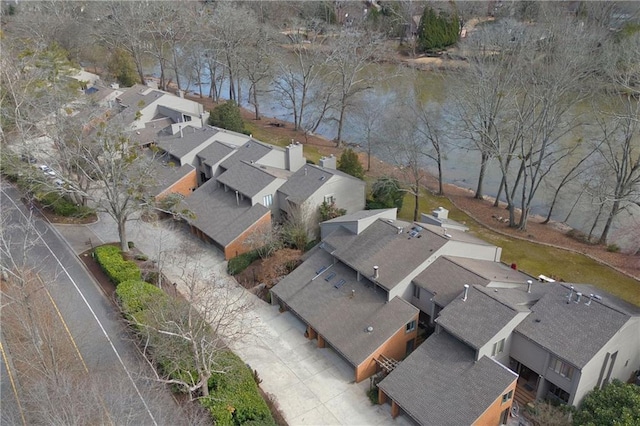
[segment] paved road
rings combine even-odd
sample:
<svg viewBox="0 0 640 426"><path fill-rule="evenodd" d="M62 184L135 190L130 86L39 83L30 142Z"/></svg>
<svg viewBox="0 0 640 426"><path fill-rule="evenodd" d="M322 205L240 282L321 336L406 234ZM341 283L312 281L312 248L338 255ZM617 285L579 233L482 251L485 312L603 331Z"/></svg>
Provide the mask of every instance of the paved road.
<svg viewBox="0 0 640 426"><path fill-rule="evenodd" d="M142 360L135 346L128 338L125 327L118 314L67 244L48 223L36 217L34 221L34 231L39 237L36 244L26 252L21 245L15 244L11 247L12 255L38 268L40 276L46 283L54 303L61 314L93 379L100 381L103 401L113 422L117 424L176 424L177 405L169 393L152 386L151 373ZM19 200L19 194L11 187L3 184L0 202L4 218L11 224L23 223L28 211ZM2 231L5 237L15 242L22 240L25 227L6 225ZM2 374L3 403L8 375ZM4 350L10 354L10 347ZM17 383L18 393L21 389Z"/></svg>

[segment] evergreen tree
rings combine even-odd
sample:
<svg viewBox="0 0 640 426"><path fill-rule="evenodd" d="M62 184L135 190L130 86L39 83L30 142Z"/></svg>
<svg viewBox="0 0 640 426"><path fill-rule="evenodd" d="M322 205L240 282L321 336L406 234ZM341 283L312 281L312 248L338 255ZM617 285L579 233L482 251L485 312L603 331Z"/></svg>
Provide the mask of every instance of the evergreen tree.
<svg viewBox="0 0 640 426"><path fill-rule="evenodd" d="M406 193L402 188L398 180L390 177L381 177L374 182L372 186L371 200L368 200L367 205L367 209L374 209L391 208L395 207L399 210L402 208L404 197Z"/></svg>
<svg viewBox="0 0 640 426"><path fill-rule="evenodd" d="M234 101L230 100L215 107L211 112L208 122L210 125L241 133L245 133L244 124L240 113L240 109Z"/></svg>
<svg viewBox="0 0 640 426"><path fill-rule="evenodd" d="M122 49L117 49L112 55L108 67L109 71L120 84L125 87L132 87L138 80L138 76L134 61L129 53Z"/></svg>
<svg viewBox="0 0 640 426"><path fill-rule="evenodd" d="M342 152L341 156L338 161L338 170L360 179L364 178L364 168L360 162L357 154L353 149L347 148Z"/></svg>
<svg viewBox="0 0 640 426"><path fill-rule="evenodd" d="M450 15L445 12L437 13L432 7L426 6L423 13L418 31L417 47L420 52L431 52L443 49L454 44L458 41L459 33L459 19L457 14Z"/></svg>

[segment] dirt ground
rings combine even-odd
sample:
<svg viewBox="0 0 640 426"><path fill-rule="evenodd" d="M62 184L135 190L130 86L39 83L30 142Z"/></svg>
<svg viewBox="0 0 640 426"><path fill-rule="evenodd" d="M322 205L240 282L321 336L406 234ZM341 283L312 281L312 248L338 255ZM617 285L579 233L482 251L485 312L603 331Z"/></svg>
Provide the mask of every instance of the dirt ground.
<svg viewBox="0 0 640 426"><path fill-rule="evenodd" d="M640 256L628 254L608 252L604 246L586 244L565 235L570 228L563 224L554 222L545 225L541 223L543 218L534 216L529 219L526 231L509 228L507 224L498 221L494 218L507 216L503 206L493 208L493 199L476 200L473 196L473 191L453 185L445 184L445 193L455 206L470 216L479 223L492 230L512 237L536 242L584 254L600 262L608 265L636 279L640 279ZM242 115L245 120L259 123L274 136L293 139L301 143L316 146L323 155L333 154L338 156L341 150L336 147L334 142L316 135L305 135L301 132L294 131L291 123L263 116L260 121L256 121L252 111L242 109ZM398 168L372 157L371 166L371 171L366 174L371 177L399 175ZM434 177L425 173L426 188L432 191L437 190L437 182ZM208 110L216 105L209 99L201 99L197 97L191 97L194 101L202 102ZM360 153L361 162L366 165L366 154ZM281 127L275 126L271 123L281 123Z"/></svg>

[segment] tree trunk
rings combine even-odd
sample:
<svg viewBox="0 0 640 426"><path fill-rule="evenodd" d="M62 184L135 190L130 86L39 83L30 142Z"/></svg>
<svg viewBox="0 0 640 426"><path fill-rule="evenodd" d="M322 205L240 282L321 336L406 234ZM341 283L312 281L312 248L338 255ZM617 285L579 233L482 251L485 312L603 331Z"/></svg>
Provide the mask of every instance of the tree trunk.
<svg viewBox="0 0 640 426"><path fill-rule="evenodd" d="M502 177L493 205L495 207L499 207L500 197L504 188L505 183L505 179L506 178Z"/></svg>
<svg viewBox="0 0 640 426"><path fill-rule="evenodd" d="M118 234L120 241L120 247L122 252L125 253L129 251L128 242L126 236L126 218L118 218Z"/></svg>
<svg viewBox="0 0 640 426"><path fill-rule="evenodd" d="M606 244L607 239L613 220L619 209L620 203L618 196L613 204L609 214L604 228L598 242L600 244Z"/></svg>
<svg viewBox="0 0 640 426"><path fill-rule="evenodd" d="M416 190L414 195L415 199L415 206L414 211L413 220L416 221L418 220L419 208L419 185L416 185Z"/></svg>
<svg viewBox="0 0 640 426"><path fill-rule="evenodd" d="M340 110L339 118L338 123L338 131L336 139L336 147L340 148L342 144L342 138L341 138L344 121L344 117L346 108L345 102L343 97L343 101Z"/></svg>
<svg viewBox="0 0 640 426"><path fill-rule="evenodd" d="M486 169L486 165L489 157L487 153L483 151L481 154L481 163L476 191L474 197L476 199L483 199L483 183L485 175Z"/></svg>
<svg viewBox="0 0 640 426"><path fill-rule="evenodd" d="M438 165L437 163L438 169L438 194L436 195L444 195L443 181L443 177L442 162L439 154L438 156Z"/></svg>

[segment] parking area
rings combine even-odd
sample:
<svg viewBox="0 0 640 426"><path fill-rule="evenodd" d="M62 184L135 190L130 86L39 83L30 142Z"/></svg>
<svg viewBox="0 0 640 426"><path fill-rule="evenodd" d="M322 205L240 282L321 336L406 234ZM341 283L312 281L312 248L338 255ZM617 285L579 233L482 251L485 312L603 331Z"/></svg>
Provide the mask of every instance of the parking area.
<svg viewBox="0 0 640 426"><path fill-rule="evenodd" d="M275 397L281 411L290 425L414 425L405 415L392 420L390 413L390 405L372 405L365 392L369 389L369 379L357 384L353 382L353 368L330 348L317 349L317 342L304 337L306 326L289 312L280 313L278 306L273 306L247 293L247 297L251 300L251 309L241 326L250 328L250 332L242 339L231 344L233 350L260 375L262 389ZM169 257L182 255L184 260L198 261L198 268L216 272L223 280L234 280L225 273L226 264L220 251L190 235L186 227L167 221L152 223L136 220L128 223L128 238L152 259L166 263L163 271L170 280L181 273L180 267L172 264ZM85 252L90 246L118 240L115 223L107 215L101 215L98 223L87 225L56 225L57 229L77 253Z"/></svg>

